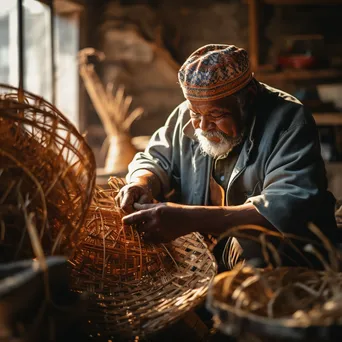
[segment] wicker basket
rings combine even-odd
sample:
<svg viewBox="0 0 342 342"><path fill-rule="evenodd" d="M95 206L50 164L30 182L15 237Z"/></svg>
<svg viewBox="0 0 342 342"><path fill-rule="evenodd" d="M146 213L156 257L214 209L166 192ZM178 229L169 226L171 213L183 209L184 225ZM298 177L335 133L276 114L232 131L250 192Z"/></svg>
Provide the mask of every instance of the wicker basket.
<svg viewBox="0 0 342 342"><path fill-rule="evenodd" d="M34 95L6 85L0 85L0 197L1 253L0 257L3 262L20 258L29 258L33 256L31 242L28 236L26 226L28 221L32 222L36 229L46 255L59 254L69 255L79 239L80 230L87 210L90 204L95 178L95 160L91 150L77 130L53 105Z"/></svg>
<svg viewBox="0 0 342 342"><path fill-rule="evenodd" d="M72 269L72 287L75 292L88 292L90 300L87 331L93 336L113 336L118 337L145 336L158 331L178 319L186 312L201 302L207 291L208 286L216 272L216 265L215 260L200 235L195 233L179 238L167 245L154 246L144 243L137 232L130 227L123 227L121 221L122 216L114 201L117 189L104 190L98 188L95 192L94 201L88 213L84 228L89 234L79 247L71 261Z"/></svg>
<svg viewBox="0 0 342 342"><path fill-rule="evenodd" d="M269 262L271 253L275 260L281 261L280 257L273 246L266 240L266 236L276 236L280 234L258 227L236 227L235 235L249 237L244 231L253 230L249 238L259 239L264 249L267 268L263 269L257 268L243 262L239 263L233 270L219 274L214 279L209 289L206 304L208 309L213 313L217 328L226 334L245 339L246 332L250 341L252 336L260 340L269 339L273 341L339 341L342 333L342 275L339 271L340 252L327 240L317 227L309 224L309 229L321 240L328 253L325 257L319 249L319 244L307 244L301 251L302 256L306 259L312 254L318 259L324 267L323 271L302 267L272 267ZM256 230L262 234L257 238ZM301 239L300 237L291 236L292 238Z"/></svg>

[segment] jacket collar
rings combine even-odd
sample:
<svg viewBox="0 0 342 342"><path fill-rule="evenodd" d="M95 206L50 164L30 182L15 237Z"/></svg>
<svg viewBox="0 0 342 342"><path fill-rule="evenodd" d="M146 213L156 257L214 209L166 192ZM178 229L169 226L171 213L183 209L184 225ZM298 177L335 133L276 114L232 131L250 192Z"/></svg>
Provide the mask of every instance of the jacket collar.
<svg viewBox="0 0 342 342"><path fill-rule="evenodd" d="M189 138L197 141L196 134L195 136L195 131L192 125L191 120L190 118L189 121L184 125L183 130L183 134Z"/></svg>

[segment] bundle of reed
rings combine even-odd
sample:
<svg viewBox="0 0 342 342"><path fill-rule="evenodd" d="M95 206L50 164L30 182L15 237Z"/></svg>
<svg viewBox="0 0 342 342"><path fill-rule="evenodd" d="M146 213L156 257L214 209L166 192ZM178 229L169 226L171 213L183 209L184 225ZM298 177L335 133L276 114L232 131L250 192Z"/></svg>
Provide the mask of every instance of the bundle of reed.
<svg viewBox="0 0 342 342"><path fill-rule="evenodd" d="M223 332L229 335L239 336L243 330L256 335L283 340L334 340L342 333L342 275L339 271L339 264L340 254L315 226L310 225L309 229L322 240L322 245L329 251L326 259L314 244L307 244L302 253L314 254L324 266L324 270L317 270L306 267L286 267L278 266L273 268L270 264L264 269L254 267L250 264L241 262L232 270L216 276L210 287L207 299L207 307L214 315L217 327ZM264 237L268 234L276 237L276 232L269 232L261 227L238 227L232 234L246 237L246 231L254 230L254 238L256 229L261 234L259 238L265 248L265 259L269 261L268 251L272 253L273 260L282 261L276 250ZM290 236L294 239L303 239L299 237Z"/></svg>
<svg viewBox="0 0 342 342"><path fill-rule="evenodd" d="M114 85L112 82L104 86L101 81L95 70L94 65L90 62L89 57L92 57L102 62L105 58L104 53L91 48L85 48L79 52L79 71L92 103L100 118L107 136L102 151L107 150L104 169L98 169L98 174L123 175L127 173L127 168L137 151L133 144L129 131L133 123L136 119L140 118L144 111L140 106L131 111L129 110L133 100L131 96L125 96L124 85Z"/></svg>
<svg viewBox="0 0 342 342"><path fill-rule="evenodd" d="M215 260L199 234L194 233L177 239L171 243L155 246L144 242L137 232L131 227L123 226L121 220L122 214L115 202L115 197L122 183L116 178L111 178L109 182L111 188L105 190L98 187L95 192L94 199L87 216L84 228L89 234L79 247L70 261L72 268L72 287L75 292L87 292L89 296L88 325L86 329L92 337L103 336L116 338L121 337L145 336L162 329L167 325L181 318L183 314L192 309L202 301L207 291L208 285L216 273L216 267Z"/></svg>
<svg viewBox="0 0 342 342"><path fill-rule="evenodd" d="M95 163L93 153L76 129L55 107L41 98L30 93L5 85L0 85L0 223L1 231L0 260L5 261L11 261L20 258L29 258L34 256L27 232L27 221L26 212L30 213L32 221L36 228L45 253L49 255L58 254L69 255L78 242L80 230L87 210L90 204L95 180Z"/></svg>

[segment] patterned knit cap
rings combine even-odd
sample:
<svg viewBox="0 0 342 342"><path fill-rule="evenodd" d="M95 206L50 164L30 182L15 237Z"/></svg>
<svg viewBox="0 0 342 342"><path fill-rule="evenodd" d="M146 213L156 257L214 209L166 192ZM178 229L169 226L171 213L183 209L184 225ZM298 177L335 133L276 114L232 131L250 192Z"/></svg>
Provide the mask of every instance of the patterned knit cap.
<svg viewBox="0 0 342 342"><path fill-rule="evenodd" d="M243 88L253 79L253 75L251 71L248 55L246 51L233 45L216 45L210 44L202 47L192 53L179 70L178 77L179 81L186 99L200 101L220 99L235 93Z"/></svg>

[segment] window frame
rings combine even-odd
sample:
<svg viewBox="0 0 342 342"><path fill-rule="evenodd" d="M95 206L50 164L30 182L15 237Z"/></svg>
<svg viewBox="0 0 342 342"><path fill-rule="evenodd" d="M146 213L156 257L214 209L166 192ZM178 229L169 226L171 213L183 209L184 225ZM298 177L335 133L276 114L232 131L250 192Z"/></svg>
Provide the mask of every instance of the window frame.
<svg viewBox="0 0 342 342"><path fill-rule="evenodd" d="M51 68L52 92L51 103L56 106L57 79L56 74L57 70L56 59L55 34L55 15L63 15L63 13L68 13L72 12L78 14L79 26L79 34L78 39L79 47L82 48L86 43L86 38L84 35L82 28L85 24L86 16L84 2L81 0L58 0L60 1L52 0L35 0L48 6L50 10L50 34ZM19 88L25 89L25 67L26 69L25 60L25 48L24 35L25 31L24 8L24 0L17 0L18 22L18 64ZM77 126L83 131L86 125L85 105L84 102L86 101L84 91L82 91L82 84L79 76L78 81L79 94L78 99L78 119Z"/></svg>

